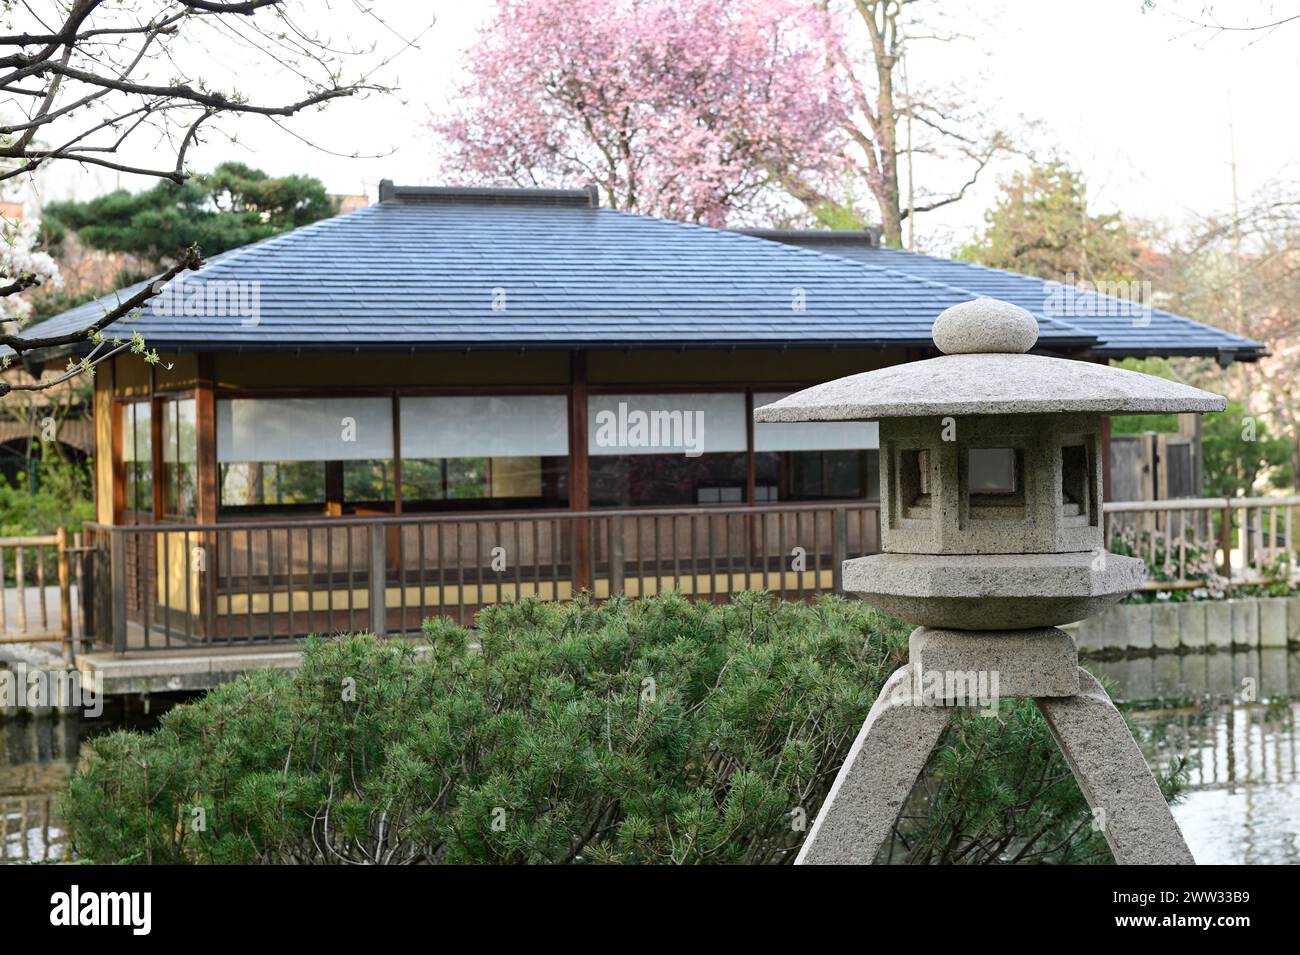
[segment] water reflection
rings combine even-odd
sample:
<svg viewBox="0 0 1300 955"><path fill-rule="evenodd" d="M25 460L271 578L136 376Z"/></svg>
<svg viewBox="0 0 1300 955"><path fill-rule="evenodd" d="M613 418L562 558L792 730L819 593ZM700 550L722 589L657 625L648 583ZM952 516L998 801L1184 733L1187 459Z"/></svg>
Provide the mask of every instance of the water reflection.
<svg viewBox="0 0 1300 955"><path fill-rule="evenodd" d="M1148 760L1155 766L1185 759L1188 769L1188 792L1173 811L1197 861L1202 864L1300 864L1300 779L1297 775L1297 716L1300 712L1300 652L1275 649L1181 655L1171 654L1127 660L1089 662L1088 669L1110 681L1114 697L1127 703Z"/></svg>
<svg viewBox="0 0 1300 955"><path fill-rule="evenodd" d="M75 764L80 741L80 722L76 718L36 717L23 715L10 718L0 718L0 862L60 860L66 856L63 832L57 818L57 804Z"/></svg>
<svg viewBox="0 0 1300 955"><path fill-rule="evenodd" d="M59 801L74 770L82 744L90 737L119 728L145 729L153 726L161 713L186 697L180 694L154 695L147 704L134 697L107 698L103 714L97 719L83 719L78 712L35 715L25 712L0 714L0 863L51 861L66 860L70 854L58 816Z"/></svg>

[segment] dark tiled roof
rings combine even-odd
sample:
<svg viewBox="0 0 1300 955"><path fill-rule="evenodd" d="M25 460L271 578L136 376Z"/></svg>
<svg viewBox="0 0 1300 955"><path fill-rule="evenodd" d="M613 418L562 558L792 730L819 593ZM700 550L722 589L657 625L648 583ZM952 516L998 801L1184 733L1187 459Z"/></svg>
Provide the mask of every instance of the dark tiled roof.
<svg viewBox="0 0 1300 955"><path fill-rule="evenodd" d="M120 336L137 329L152 347L168 350L378 349L819 346L928 347L932 320L945 308L983 291L912 270L909 260L881 259L866 263L741 234L598 208L589 190L506 190L395 188L385 182L377 205L310 225L216 257L184 287L217 282L257 282L258 318L255 325L243 314L197 316L158 314L150 303L136 319L120 322L111 330ZM1038 309L1043 350L1082 350L1098 344L1097 336L1074 322L1051 318ZM61 314L29 330L31 338L83 328L132 288Z"/></svg>
<svg viewBox="0 0 1300 955"><path fill-rule="evenodd" d="M215 258L185 284L256 281L260 315L254 326L244 316L168 317L147 306L137 318L115 325L118 336L137 329L152 347L167 349L369 349L782 346L847 345L885 347L925 346L936 314L971 295L947 284L726 231L601 209L587 190L503 190L395 189L385 183L380 204L310 225ZM29 330L31 338L83 328L130 289L61 314ZM1062 348L1087 347L1094 339L1065 322L1048 322L1043 329L1043 343Z"/></svg>
<svg viewBox="0 0 1300 955"><path fill-rule="evenodd" d="M1138 312L1114 298L1007 271L897 249L880 247L868 233L769 232L759 234L780 241L843 257L875 267L887 267L906 274L967 289L974 294L989 296L1019 304L1041 318L1045 310L1100 339L1092 353L1109 358L1154 355L1195 355L1254 360L1266 351L1262 344L1160 309Z"/></svg>

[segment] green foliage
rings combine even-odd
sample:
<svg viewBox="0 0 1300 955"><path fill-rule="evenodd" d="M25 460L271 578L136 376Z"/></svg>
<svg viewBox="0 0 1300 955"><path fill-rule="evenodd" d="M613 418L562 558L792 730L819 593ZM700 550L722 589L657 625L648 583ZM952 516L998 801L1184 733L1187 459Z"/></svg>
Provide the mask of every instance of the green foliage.
<svg viewBox="0 0 1300 955"><path fill-rule="evenodd" d="M904 654L906 631L861 603L824 597L812 606L776 604L765 594L738 594L727 606L693 603L671 593L644 600L558 605L532 600L482 610L473 632L440 618L426 622L426 648L361 636L309 642L297 673L256 672L167 713L150 735L119 731L90 742L63 811L80 856L99 862L766 863L791 862L877 692ZM1067 842L1051 859L1098 858L1088 834L1082 801L1060 777L1068 773L1040 721L1023 724L988 720L953 737L953 746L966 747L975 730L1026 760L1041 760L1055 788L1022 787L1009 771L966 753L938 757L938 794L990 793L998 839L1016 847L1034 835L1008 807L1031 800L1036 809L1024 819ZM960 861L989 861L994 856L981 848ZM935 850L925 860L951 861L951 852ZM965 846L965 835L951 832L948 844Z"/></svg>
<svg viewBox="0 0 1300 955"><path fill-rule="evenodd" d="M1288 489L1294 486L1295 477L1291 441L1287 437L1273 435L1263 417L1248 415L1240 402L1230 401L1224 412L1203 415L1201 419L1203 457L1204 495L1230 497L1256 494L1256 483L1261 482L1274 489ZM1178 433L1178 415L1115 416L1111 418L1113 434ZM1129 359L1116 363L1118 367L1177 381L1182 380L1165 358Z"/></svg>
<svg viewBox="0 0 1300 955"><path fill-rule="evenodd" d="M1112 434L1142 434L1150 432L1169 434L1177 434L1179 430L1179 419L1177 414L1145 414L1143 415L1120 415L1110 417ZM1128 358L1114 363L1115 367L1166 379L1182 382L1181 377L1175 372L1167 359L1158 357L1149 358Z"/></svg>
<svg viewBox="0 0 1300 955"><path fill-rule="evenodd" d="M70 532L80 531L83 522L94 520L94 508L91 498L91 473L88 465L61 460L51 455L41 459L37 471L36 491L28 490L25 480L18 486L0 478L0 536L48 535L63 527Z"/></svg>
<svg viewBox="0 0 1300 955"><path fill-rule="evenodd" d="M1291 488L1295 481L1290 439L1272 434L1263 418L1248 415L1240 403L1230 401L1224 412L1204 415L1202 421L1202 435L1204 470L1204 493L1210 496L1224 496L1253 495L1256 491L1256 482L1264 482L1274 488Z"/></svg>
<svg viewBox="0 0 1300 955"><path fill-rule="evenodd" d="M26 475L20 475L16 484L0 476L0 536L29 536L54 534L61 526L71 534L80 531L84 522L95 520L91 491L91 472L89 466L74 461L64 461L51 454L39 459L35 475L36 491L28 490ZM36 569L31 562L36 559L44 563L45 580L57 583L57 554L53 546L29 551L27 557L26 582L29 587L36 578ZM8 559L4 567L3 582L12 586L16 581L16 562Z"/></svg>
<svg viewBox="0 0 1300 955"><path fill-rule="evenodd" d="M43 238L48 246L57 246L68 230L75 231L82 242L95 249L136 254L156 260L195 244L207 255L214 255L328 217L335 211L321 181L307 176L272 177L239 163L230 162L219 165L212 173L191 178L181 185L164 181L141 193L118 190L85 202L50 203L45 207L42 220Z"/></svg>
<svg viewBox="0 0 1300 955"><path fill-rule="evenodd" d="M986 227L982 237L958 251L959 259L1056 281L1079 280L1114 282L1133 279L1136 248L1118 215L1095 215L1088 211L1086 187L1080 173L1060 161L1052 161L1016 174L1004 184L997 204L985 214Z"/></svg>
<svg viewBox="0 0 1300 955"><path fill-rule="evenodd" d="M860 231L871 227L871 220L859 211L859 204L854 196L850 196L846 201L839 201L824 199L814 204L810 210L818 228L832 230Z"/></svg>

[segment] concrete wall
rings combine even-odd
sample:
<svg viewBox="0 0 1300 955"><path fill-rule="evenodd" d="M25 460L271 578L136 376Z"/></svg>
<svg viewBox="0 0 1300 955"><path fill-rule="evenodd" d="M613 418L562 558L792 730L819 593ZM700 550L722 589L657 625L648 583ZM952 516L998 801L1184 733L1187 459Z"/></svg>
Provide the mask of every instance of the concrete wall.
<svg viewBox="0 0 1300 955"><path fill-rule="evenodd" d="M1300 644L1300 596L1269 598L1244 597L1217 601L1166 602L1145 604L1119 604L1070 628L1081 653L1101 653L1121 651L1156 651L1250 648L1284 648L1291 644Z"/></svg>

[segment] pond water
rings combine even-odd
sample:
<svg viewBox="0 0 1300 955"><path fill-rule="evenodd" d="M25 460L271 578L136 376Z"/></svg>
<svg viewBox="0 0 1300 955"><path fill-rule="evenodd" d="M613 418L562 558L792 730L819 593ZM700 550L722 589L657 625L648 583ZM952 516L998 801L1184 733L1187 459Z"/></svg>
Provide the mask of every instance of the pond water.
<svg viewBox="0 0 1300 955"><path fill-rule="evenodd" d="M1106 681L1115 699L1127 702L1143 748L1152 766L1186 760L1188 787L1173 811L1198 862L1205 864L1300 864L1300 780L1297 776L1297 716L1300 712L1300 650L1256 650L1231 653L1179 654L1088 663L1088 668ZM103 716L92 721L73 716L0 716L0 862L64 858L66 848L57 817L57 802L86 739L118 727L150 727L161 713L184 697L154 695L146 705L136 697L107 700Z"/></svg>
<svg viewBox="0 0 1300 955"><path fill-rule="evenodd" d="M1197 862L1203 864L1300 864L1300 779L1297 775L1297 717L1300 713L1300 650L1267 649L1225 653L1170 655L1125 660L1089 662L1088 668L1109 681L1115 698L1126 701L1149 763L1160 766L1185 759L1188 769L1186 793L1172 809Z"/></svg>
<svg viewBox="0 0 1300 955"><path fill-rule="evenodd" d="M106 699L101 717L83 720L78 714L46 715L0 713L0 863L66 859L68 850L58 816L58 802L76 765L82 744L91 737L119 728L146 729L154 725L159 714L185 697L178 695L152 696L147 705L135 696Z"/></svg>

